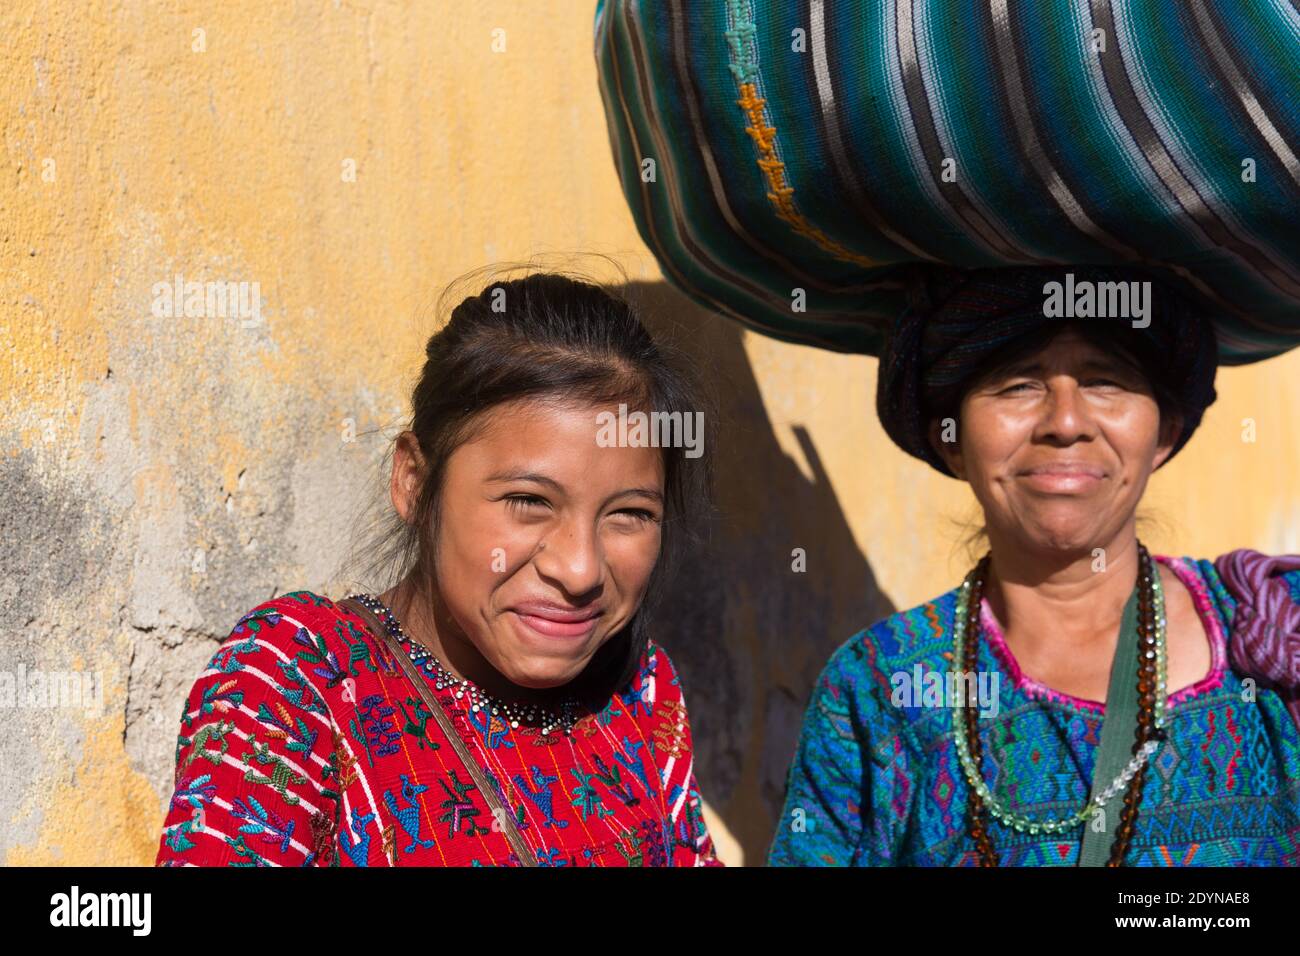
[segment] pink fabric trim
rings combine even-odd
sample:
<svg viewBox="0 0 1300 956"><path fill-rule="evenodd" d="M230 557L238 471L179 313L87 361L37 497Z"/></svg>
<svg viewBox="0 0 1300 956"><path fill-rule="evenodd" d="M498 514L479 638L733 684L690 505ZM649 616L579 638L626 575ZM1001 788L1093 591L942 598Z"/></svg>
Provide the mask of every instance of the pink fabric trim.
<svg viewBox="0 0 1300 956"><path fill-rule="evenodd" d="M1210 638L1211 662L1210 670L1204 678L1168 696L1166 706L1172 708L1198 695L1217 688L1222 685L1226 661L1226 644L1222 624L1204 584L1195 570L1181 559L1153 554L1153 559L1168 567L1190 591L1198 615ZM1078 697L1046 686L1023 672L1006 642L1003 632L985 596L981 603L981 633L1010 676L1015 687L1033 698L1049 700L1100 715L1105 713L1104 703Z"/></svg>

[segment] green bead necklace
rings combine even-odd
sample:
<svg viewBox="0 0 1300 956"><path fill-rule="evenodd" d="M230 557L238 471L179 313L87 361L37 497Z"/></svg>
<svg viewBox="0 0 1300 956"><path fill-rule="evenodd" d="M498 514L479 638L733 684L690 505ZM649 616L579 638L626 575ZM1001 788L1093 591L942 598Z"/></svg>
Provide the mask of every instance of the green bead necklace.
<svg viewBox="0 0 1300 956"><path fill-rule="evenodd" d="M965 705L954 708L953 740L968 783L977 793L990 813L1005 825L1017 831L1033 835L1065 831L1093 817L1106 803L1127 786L1160 745L1159 739L1147 740L1115 779L1079 811L1064 819L1036 820L1014 812L998 803L971 756L967 741ZM1154 699L1153 723L1157 736L1162 738L1166 715L1166 620L1163 590L1158 571L1150 562L1143 561L1150 569L1148 586L1154 615L1154 635L1139 632L1140 653L1155 657L1157 678ZM974 616L970 611L970 600L980 567L986 566L987 560L967 574L958 592L955 614L954 668L958 674L966 674L965 648L966 630ZM1139 586L1144 573L1139 570Z"/></svg>

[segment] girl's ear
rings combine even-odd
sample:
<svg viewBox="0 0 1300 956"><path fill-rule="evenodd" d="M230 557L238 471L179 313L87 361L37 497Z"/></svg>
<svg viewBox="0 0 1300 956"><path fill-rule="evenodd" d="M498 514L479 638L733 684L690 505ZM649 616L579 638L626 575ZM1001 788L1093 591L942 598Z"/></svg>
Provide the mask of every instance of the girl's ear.
<svg viewBox="0 0 1300 956"><path fill-rule="evenodd" d="M408 430L401 433L396 440L394 449L392 471L390 481L390 497L399 515L408 523L412 520L424 474L425 462L414 433Z"/></svg>

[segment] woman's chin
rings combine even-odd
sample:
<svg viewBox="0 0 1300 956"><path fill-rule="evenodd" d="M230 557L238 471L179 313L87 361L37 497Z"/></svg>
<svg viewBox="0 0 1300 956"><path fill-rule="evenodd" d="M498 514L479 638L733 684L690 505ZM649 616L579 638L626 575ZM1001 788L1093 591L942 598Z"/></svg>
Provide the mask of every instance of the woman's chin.
<svg viewBox="0 0 1300 956"><path fill-rule="evenodd" d="M1099 548L1106 538L1100 535L1093 515L1059 515L1043 516L1043 517L1026 525L1022 533L1033 550L1042 553L1054 553L1064 555L1073 555Z"/></svg>

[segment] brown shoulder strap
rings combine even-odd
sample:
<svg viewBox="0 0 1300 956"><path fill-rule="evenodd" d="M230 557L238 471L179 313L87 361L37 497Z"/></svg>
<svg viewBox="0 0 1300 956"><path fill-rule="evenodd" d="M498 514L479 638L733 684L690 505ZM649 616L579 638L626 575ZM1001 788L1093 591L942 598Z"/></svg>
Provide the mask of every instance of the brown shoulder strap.
<svg viewBox="0 0 1300 956"><path fill-rule="evenodd" d="M538 866L538 861L523 839L508 808L503 806L495 788L490 785L483 771L472 758L465 743L443 707L433 696L424 677L418 673L408 655L371 610L353 599L347 598L338 602L361 618L371 632L386 645L402 666L408 678L417 689L475 785L486 801L495 821L499 821L508 842L523 866Z"/></svg>

